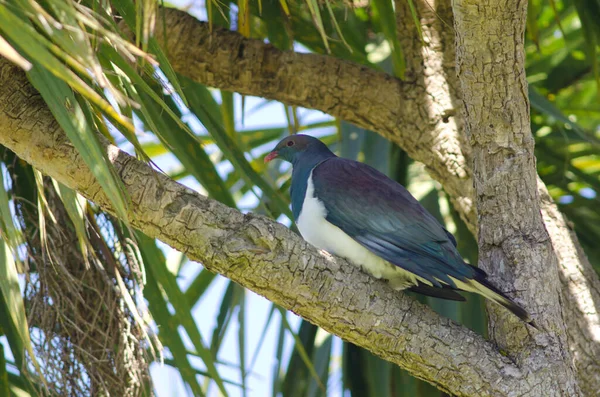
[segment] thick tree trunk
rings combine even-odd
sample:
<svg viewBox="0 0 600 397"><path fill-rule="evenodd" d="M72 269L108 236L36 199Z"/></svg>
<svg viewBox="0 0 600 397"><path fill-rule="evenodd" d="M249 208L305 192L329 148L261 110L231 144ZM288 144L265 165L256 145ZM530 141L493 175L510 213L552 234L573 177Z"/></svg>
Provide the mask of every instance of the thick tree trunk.
<svg viewBox="0 0 600 397"><path fill-rule="evenodd" d="M544 184L538 178L538 192L541 202L541 208L546 228L551 238L554 251L559 261L559 275L561 285L559 298L562 305L562 312L567 330L569 349L578 372L579 386L587 397L597 395L600 388L600 318L598 314L600 310L600 287L597 274L590 264L565 216L560 212L550 196Z"/></svg>
<svg viewBox="0 0 600 397"><path fill-rule="evenodd" d="M405 80L398 83L398 98L400 102L395 109L396 121L392 129L394 141L415 159L424 162L429 173L437 180L451 180L456 182L446 188L454 205L472 230L476 229L476 214L473 202L473 189L470 172L470 149L461 133L463 122L462 114L456 112L460 98L459 86L455 68L455 46L452 9L449 0L444 0L431 5L421 0L413 1L421 25L422 37L419 33L410 9L409 2L405 0L395 0L395 7L397 31L406 64ZM402 136L397 136L400 130Z"/></svg>
<svg viewBox="0 0 600 397"><path fill-rule="evenodd" d="M489 305L491 337L520 365L533 368L543 356L545 364L540 370L549 376L544 386L563 395L579 395L579 391L572 358L568 346L566 329L562 314L558 270L558 260L543 221L538 194L534 150L534 141L530 128L528 92L524 66L524 37L527 3L523 1L505 1L500 4L492 0L455 0L454 5L457 40L457 63L465 107L466 132L472 148L473 160L473 174L479 222L479 254L480 266L489 272L491 280L504 291L508 291L531 312L543 333L532 333L512 316Z"/></svg>

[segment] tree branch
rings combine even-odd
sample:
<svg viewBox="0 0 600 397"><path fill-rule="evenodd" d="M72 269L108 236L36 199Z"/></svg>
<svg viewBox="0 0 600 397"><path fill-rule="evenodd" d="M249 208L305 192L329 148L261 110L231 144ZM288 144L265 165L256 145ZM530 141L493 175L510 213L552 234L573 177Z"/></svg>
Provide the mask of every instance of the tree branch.
<svg viewBox="0 0 600 397"><path fill-rule="evenodd" d="M168 32L164 47L176 71L200 83L249 95L259 96L322 111L378 133L399 145L414 159L423 162L432 176L441 183L471 231L476 232L477 223L468 146L460 143L463 135L457 132L463 123L459 105L449 109L443 108L448 102L440 101L434 113L427 112L427 107L409 105L413 97L416 77L409 74L406 82L353 63L322 55L297 53L279 50L258 40L247 39L236 33L220 29L210 32L207 25L180 11L165 9L165 21ZM564 318L566 322L570 349L576 351L574 359L580 376L582 390L592 393L600 389L600 329L600 280L586 257L573 231L549 196L544 183L538 180L538 194L542 200L541 209L545 225L558 256ZM444 91L456 96L456 90L449 70L454 68L452 57L447 55L436 60L435 46L422 53L431 58L430 66L439 65L438 72L451 77ZM446 28L438 37L446 55L451 47L450 19L446 17L442 24ZM436 15L448 15L438 8L447 6L445 2L436 2ZM411 41L404 40L403 47L421 51L421 46L410 46ZM438 98L441 93L436 90L426 92L429 98ZM420 74L422 70L416 63L413 70ZM428 71L429 78L435 78L435 72ZM401 26L409 27L413 24L409 21ZM444 128L453 119L455 125ZM422 7L433 7L419 2ZM398 2L401 8L406 2Z"/></svg>
<svg viewBox="0 0 600 397"><path fill-rule="evenodd" d="M321 254L285 227L266 218L250 214L245 215L180 185L103 140L109 158L121 178L132 201L128 216L131 223L149 236L158 238L203 264L208 269L222 274L331 332L407 369L413 374L456 396L502 396L531 394L540 395L542 381L534 371L522 370L496 350L493 346L471 331L437 315L427 307L365 274L343 260ZM20 69L0 57L0 121L0 143L34 166L66 185L76 190L106 210L113 213L110 201L77 152L67 139L41 98L28 83Z"/></svg>

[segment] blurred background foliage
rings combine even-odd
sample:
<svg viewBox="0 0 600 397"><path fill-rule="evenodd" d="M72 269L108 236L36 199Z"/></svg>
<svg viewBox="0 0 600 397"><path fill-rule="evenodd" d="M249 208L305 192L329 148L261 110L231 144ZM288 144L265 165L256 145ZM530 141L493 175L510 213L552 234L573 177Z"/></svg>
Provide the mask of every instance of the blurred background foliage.
<svg viewBox="0 0 600 397"><path fill-rule="evenodd" d="M366 351L333 336L192 262L134 230L1 148L0 229L0 395L82 395L93 394L136 395L154 390L160 395L325 396L442 396L441 392ZM176 179L229 206L264 214L291 226L288 195L290 168L285 165L264 166L262 159L282 136L299 132L317 135L340 155L369 163L406 186L457 238L462 255L474 264L477 260L477 244L452 207L443 190L399 148L378 135L314 111L205 87L176 74L151 35L162 6L182 8L200 19L269 42L282 49L329 54L403 77L404 63L390 0L352 1L314 0L158 1L148 0L0 0L0 54L22 67L105 190L109 191L120 219L127 220L127 200L105 157L94 131ZM527 21L526 62L538 171L562 211L568 215L595 269L600 271L600 156L600 122L598 47L600 36L600 2L580 0L530 0ZM470 295L467 304L417 297L437 311L485 335L486 321L482 299ZM120 19L137 35L134 43L124 36L116 21Z"/></svg>

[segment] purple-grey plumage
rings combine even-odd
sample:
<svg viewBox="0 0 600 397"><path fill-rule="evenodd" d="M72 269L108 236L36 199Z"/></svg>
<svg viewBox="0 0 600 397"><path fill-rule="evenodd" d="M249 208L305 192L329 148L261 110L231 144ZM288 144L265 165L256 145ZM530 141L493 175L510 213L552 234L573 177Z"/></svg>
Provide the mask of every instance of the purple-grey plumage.
<svg viewBox="0 0 600 397"><path fill-rule="evenodd" d="M295 135L283 139L267 157L266 162L278 157L293 163L291 193L293 213L300 232L306 240L317 247L343 257L378 278L387 279L395 289L409 289L423 294L446 299L465 300L456 290L464 290L478 293L502 305L529 324L533 322L525 310L488 282L485 272L464 262L457 249L454 237L402 186L368 165L351 160L337 157L318 139L304 135Z"/></svg>

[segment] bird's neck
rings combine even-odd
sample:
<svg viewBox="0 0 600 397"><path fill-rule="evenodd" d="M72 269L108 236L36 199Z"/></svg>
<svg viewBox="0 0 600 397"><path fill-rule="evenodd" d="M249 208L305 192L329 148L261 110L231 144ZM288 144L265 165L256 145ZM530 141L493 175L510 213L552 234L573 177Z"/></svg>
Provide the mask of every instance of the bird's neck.
<svg viewBox="0 0 600 397"><path fill-rule="evenodd" d="M336 157L331 151L326 153L320 153L309 158L308 162L306 157L301 161L294 161L293 164L291 192L292 210L295 220L297 220L302 209L308 185L308 181L314 168L323 162L331 158Z"/></svg>

